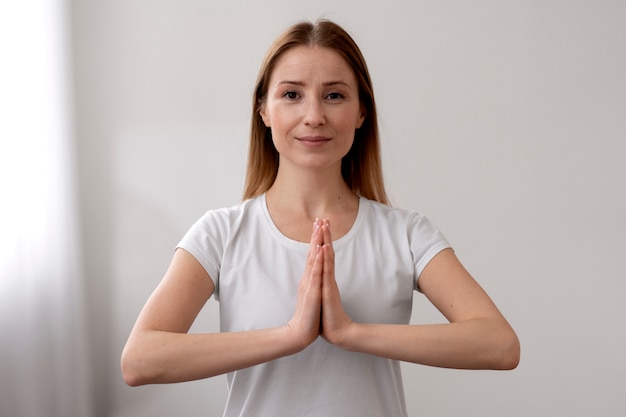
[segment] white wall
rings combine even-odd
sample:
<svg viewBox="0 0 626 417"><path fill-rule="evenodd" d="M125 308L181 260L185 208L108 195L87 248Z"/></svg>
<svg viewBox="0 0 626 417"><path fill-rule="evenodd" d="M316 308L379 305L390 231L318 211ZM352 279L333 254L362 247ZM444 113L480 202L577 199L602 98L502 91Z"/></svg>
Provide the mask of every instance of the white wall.
<svg viewBox="0 0 626 417"><path fill-rule="evenodd" d="M532 415L625 416L623 377L626 373L626 308L621 299L626 290L623 267L626 229L626 77L626 3L615 1L383 1L283 1L113 0L105 2L73 2L78 130L87 271L89 275L93 352L98 375L96 394L100 416L220 416L226 394L225 377L177 385L128 388L121 381L118 366L120 350L143 303L164 272L177 240L206 209L234 204L239 200L244 170L252 85L263 54L275 36L290 24L301 19L332 18L354 35L369 62L379 106L386 179L395 205L417 209L433 219L453 243L462 260L498 303L520 335L523 351L520 367L512 372L453 371L410 365L404 367L410 415L528 416ZM423 296L415 299L414 322L442 320ZM198 331L217 330L216 304L212 300L196 324Z"/></svg>

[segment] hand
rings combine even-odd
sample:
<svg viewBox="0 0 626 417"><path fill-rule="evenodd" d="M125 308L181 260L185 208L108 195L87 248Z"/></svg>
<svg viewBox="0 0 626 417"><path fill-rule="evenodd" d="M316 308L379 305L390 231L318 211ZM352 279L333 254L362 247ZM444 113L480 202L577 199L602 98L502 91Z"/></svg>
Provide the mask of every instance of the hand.
<svg viewBox="0 0 626 417"><path fill-rule="evenodd" d="M335 278L335 255L332 243L329 220L324 220L321 227L323 242L322 250L323 258L322 289L321 330L322 336L329 342L336 345L341 345L348 330L352 323L352 321L343 308L339 291Z"/></svg>
<svg viewBox="0 0 626 417"><path fill-rule="evenodd" d="M321 226L322 222L316 219L314 224L304 273L300 281L296 308L293 316L287 326L292 331L295 336L296 342L300 349L304 349L316 339L320 333L320 322L322 298L322 287L323 255L322 249L323 239Z"/></svg>

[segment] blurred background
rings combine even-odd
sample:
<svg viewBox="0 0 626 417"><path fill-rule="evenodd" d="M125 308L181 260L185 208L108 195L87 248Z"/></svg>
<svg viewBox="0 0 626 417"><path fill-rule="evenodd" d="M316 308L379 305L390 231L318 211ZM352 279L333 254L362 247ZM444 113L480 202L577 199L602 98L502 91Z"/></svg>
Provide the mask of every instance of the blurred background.
<svg viewBox="0 0 626 417"><path fill-rule="evenodd" d="M178 240L206 210L236 204L241 199L253 83L262 57L274 38L293 22L329 18L344 26L359 44L369 64L378 104L386 182L394 205L420 211L434 220L453 244L462 261L487 290L519 333L522 344L521 365L513 372L457 371L403 364L409 415L468 416L625 416L624 379L626 372L626 276L623 265L626 239L626 2L616 0L366 1L139 0L22 0L0 4L0 297L0 416L9 417L221 416L227 392L225 376L189 383L129 388L123 383L119 369L120 352L141 307L166 270ZM423 296L415 294L413 322L423 323L443 321ZM217 303L210 299L192 331L218 331Z"/></svg>

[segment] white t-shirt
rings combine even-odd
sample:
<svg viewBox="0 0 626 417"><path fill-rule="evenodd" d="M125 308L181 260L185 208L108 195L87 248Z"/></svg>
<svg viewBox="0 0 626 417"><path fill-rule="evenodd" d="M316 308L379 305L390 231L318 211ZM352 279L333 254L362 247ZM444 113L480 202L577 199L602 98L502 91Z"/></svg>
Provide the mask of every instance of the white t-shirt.
<svg viewBox="0 0 626 417"><path fill-rule="evenodd" d="M219 302L221 331L226 332L285 326L294 313L299 282L303 273L309 244L292 240L283 235L272 221L266 206L265 194L233 207L209 211L194 224L178 245L192 254L206 270L215 283L215 295ZM345 351L327 342L320 337L306 349L296 354L227 374L229 394L224 417L402 417L407 415L400 366L397 361L365 354ZM408 324L411 316L412 299L419 275L428 262L440 251L450 246L438 229L425 217L415 212L390 207L361 197L355 223L347 234L333 242L335 253L335 275L345 310L354 322Z"/></svg>

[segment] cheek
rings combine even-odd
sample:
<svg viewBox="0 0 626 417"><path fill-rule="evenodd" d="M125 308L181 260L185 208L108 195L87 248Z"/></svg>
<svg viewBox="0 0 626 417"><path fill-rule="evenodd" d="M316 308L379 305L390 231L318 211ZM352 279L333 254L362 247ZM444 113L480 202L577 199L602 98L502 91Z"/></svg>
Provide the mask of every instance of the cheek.
<svg viewBox="0 0 626 417"><path fill-rule="evenodd" d="M299 126L299 120L296 114L292 112L286 111L271 112L269 117L271 124L271 128L273 136L276 136L279 140L289 136L290 132L291 132Z"/></svg>
<svg viewBox="0 0 626 417"><path fill-rule="evenodd" d="M267 126L271 133L271 138L275 148L279 151L285 141L285 139L288 135L289 130L288 126L285 125L285 121L280 116L275 114L268 118L270 123Z"/></svg>
<svg viewBox="0 0 626 417"><path fill-rule="evenodd" d="M337 126L348 135L348 131L352 135L354 135L355 131L362 125L364 118L351 112L347 112L340 117L336 119Z"/></svg>
<svg viewBox="0 0 626 417"><path fill-rule="evenodd" d="M361 127L365 119L364 113L362 111L360 107L350 107L342 110L341 114L338 114L334 120L342 130L355 130Z"/></svg>

